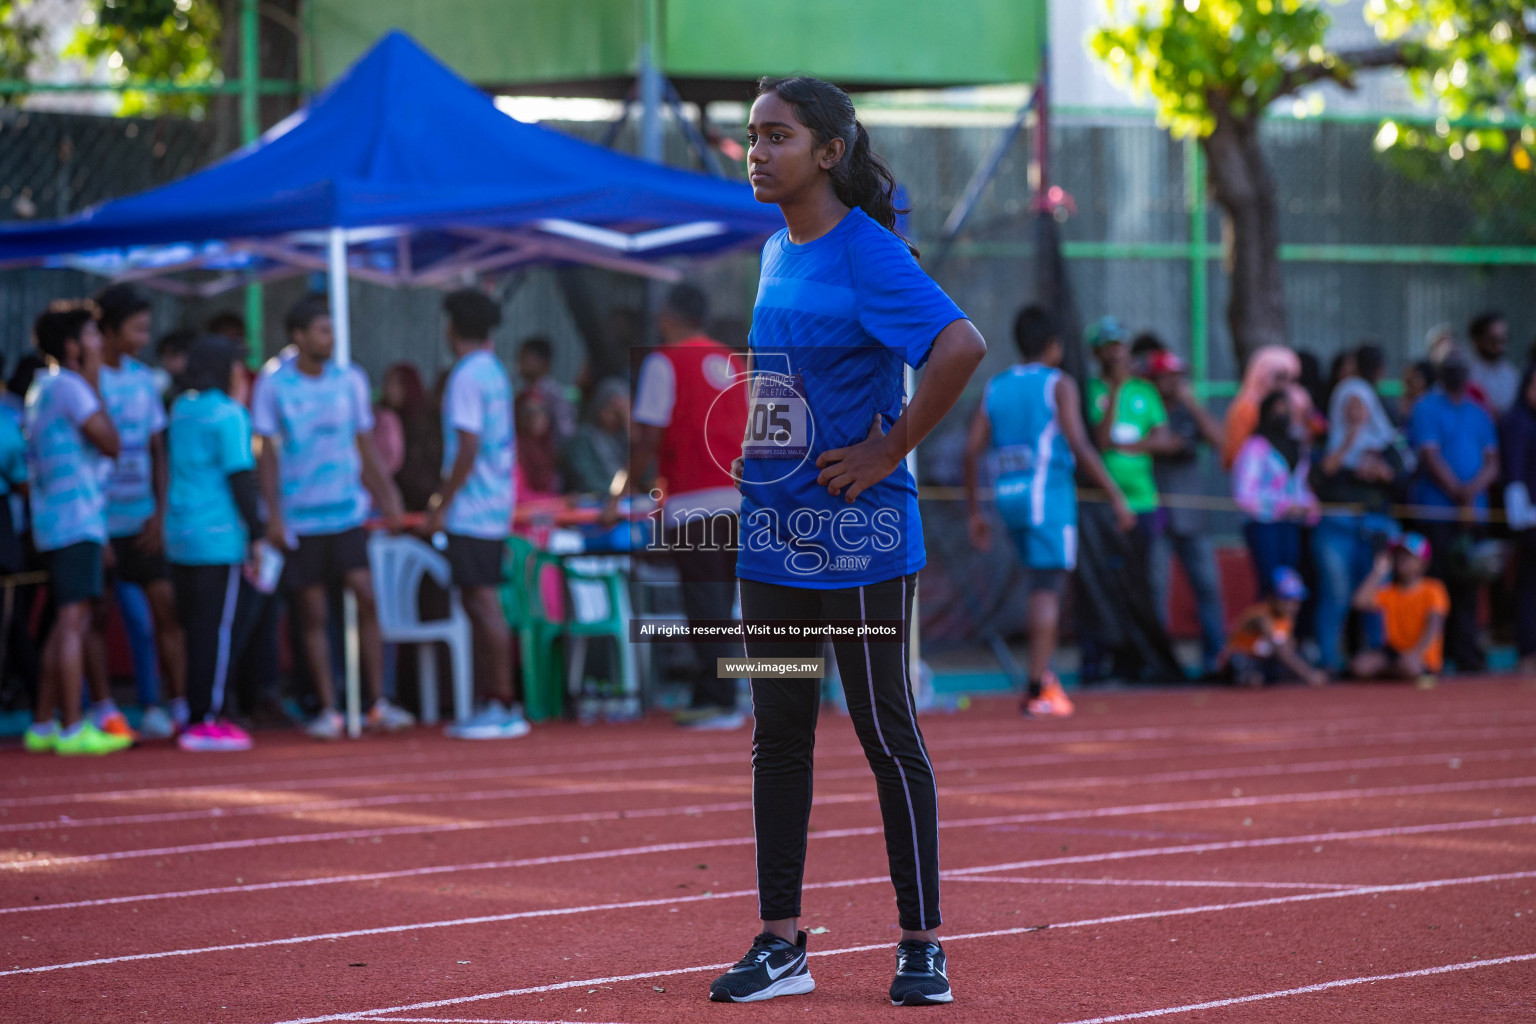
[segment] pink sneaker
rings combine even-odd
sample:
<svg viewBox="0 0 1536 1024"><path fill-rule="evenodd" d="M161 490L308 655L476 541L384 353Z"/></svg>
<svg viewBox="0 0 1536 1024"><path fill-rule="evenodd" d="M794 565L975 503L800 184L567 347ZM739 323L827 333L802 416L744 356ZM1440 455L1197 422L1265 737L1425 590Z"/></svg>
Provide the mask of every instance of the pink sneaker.
<svg viewBox="0 0 1536 1024"><path fill-rule="evenodd" d="M229 745L223 748L229 750L250 750L253 745L252 737L243 729L232 722L226 720L215 723L215 728L221 730L225 740Z"/></svg>
<svg viewBox="0 0 1536 1024"><path fill-rule="evenodd" d="M244 731L226 723L204 722L187 728L176 738L179 748L186 751L203 752L223 752L249 750L252 745L251 738Z"/></svg>

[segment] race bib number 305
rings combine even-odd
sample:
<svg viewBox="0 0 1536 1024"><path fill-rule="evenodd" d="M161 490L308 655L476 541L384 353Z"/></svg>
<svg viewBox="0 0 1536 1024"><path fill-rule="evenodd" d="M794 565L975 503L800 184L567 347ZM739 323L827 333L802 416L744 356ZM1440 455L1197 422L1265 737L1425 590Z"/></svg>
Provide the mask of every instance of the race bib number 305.
<svg viewBox="0 0 1536 1024"><path fill-rule="evenodd" d="M758 378L750 407L746 439L742 455L747 458L802 459L807 455L810 443L810 417L804 394L802 377L766 374Z"/></svg>

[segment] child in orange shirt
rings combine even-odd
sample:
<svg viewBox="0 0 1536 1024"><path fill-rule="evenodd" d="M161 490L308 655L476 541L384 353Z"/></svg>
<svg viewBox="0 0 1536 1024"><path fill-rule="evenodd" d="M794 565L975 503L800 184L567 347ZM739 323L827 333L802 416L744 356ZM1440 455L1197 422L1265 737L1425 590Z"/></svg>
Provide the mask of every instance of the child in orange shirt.
<svg viewBox="0 0 1536 1024"><path fill-rule="evenodd" d="M1372 572L1361 585L1352 600L1356 610L1382 613L1386 640L1385 649L1363 651L1354 658L1350 667L1358 679L1412 679L1431 683L1443 667L1443 631L1449 608L1448 592L1441 581L1424 576L1432 552L1428 540L1418 533L1406 534L1378 556Z"/></svg>
<svg viewBox="0 0 1536 1024"><path fill-rule="evenodd" d="M1269 597L1248 608L1235 622L1226 647L1217 658L1216 670L1228 672L1237 685L1254 687L1281 679L1287 669L1313 686L1325 685L1327 678L1325 674L1309 665L1295 648L1294 623L1301 605L1307 596L1307 588L1296 570L1283 566L1275 570Z"/></svg>

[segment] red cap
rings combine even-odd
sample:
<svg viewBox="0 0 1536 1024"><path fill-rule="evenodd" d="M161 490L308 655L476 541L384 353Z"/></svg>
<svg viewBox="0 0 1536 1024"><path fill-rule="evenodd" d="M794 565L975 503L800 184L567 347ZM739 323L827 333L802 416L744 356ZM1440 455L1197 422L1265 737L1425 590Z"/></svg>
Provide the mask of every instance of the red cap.
<svg viewBox="0 0 1536 1024"><path fill-rule="evenodd" d="M1186 362L1173 352L1164 350L1155 352L1150 357L1147 365L1149 373L1153 375L1170 374L1181 374L1187 372L1188 366Z"/></svg>

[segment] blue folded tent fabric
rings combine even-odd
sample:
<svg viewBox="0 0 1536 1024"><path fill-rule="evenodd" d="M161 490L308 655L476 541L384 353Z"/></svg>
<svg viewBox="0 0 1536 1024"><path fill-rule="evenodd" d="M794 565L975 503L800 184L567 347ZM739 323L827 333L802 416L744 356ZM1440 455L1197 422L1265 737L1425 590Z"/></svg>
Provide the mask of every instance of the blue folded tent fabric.
<svg viewBox="0 0 1536 1024"><path fill-rule="evenodd" d="M474 247L477 258L500 255L500 267L526 261L581 261L586 254L636 261L725 249L757 240L783 225L777 208L756 203L745 184L652 163L506 116L488 96L449 70L407 36L392 31L324 93L251 144L199 172L165 186L108 202L62 220L0 226L0 263L41 262L49 257L170 244L193 245L222 240L262 259L306 258L303 247L325 244L315 233L330 229L379 229L375 235L352 239L373 249L353 260L410 284L428 268ZM277 252L242 243L277 238L299 248Z"/></svg>

